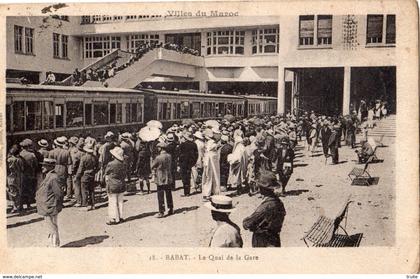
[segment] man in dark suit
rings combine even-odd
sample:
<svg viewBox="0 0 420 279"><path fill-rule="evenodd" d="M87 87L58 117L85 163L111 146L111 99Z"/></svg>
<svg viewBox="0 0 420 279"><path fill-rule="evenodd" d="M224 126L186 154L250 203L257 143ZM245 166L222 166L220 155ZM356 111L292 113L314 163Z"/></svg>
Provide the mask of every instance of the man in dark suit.
<svg viewBox="0 0 420 279"><path fill-rule="evenodd" d="M334 125L331 130L332 131L330 136L328 144L332 158L332 162L333 164L337 164L339 160L338 148L339 146L338 141L338 133L340 128L338 125Z"/></svg>
<svg viewBox="0 0 420 279"><path fill-rule="evenodd" d="M221 138L221 142L222 146L220 150L220 182L222 187L226 187L227 190L227 183L229 175L230 164L227 160L228 155L232 153L233 149L233 145L229 143L229 136L227 135L222 135Z"/></svg>
<svg viewBox="0 0 420 279"><path fill-rule="evenodd" d="M175 191L176 184L175 186L177 169L178 148L178 144L176 139L176 135L171 132L167 134L167 145L165 149L168 154L170 155L172 160L171 165L171 171L173 180L170 185L171 189Z"/></svg>
<svg viewBox="0 0 420 279"><path fill-rule="evenodd" d="M156 146L160 154L153 160L151 168L155 170L156 177L155 182L157 185L157 193L159 209L159 213L155 216L158 218L164 217L165 205L164 196L166 196L166 200L169 211L168 210L168 215L173 215L173 200L172 196L171 187L173 180L171 168L172 160L171 156L166 150L167 145L163 142L159 142Z"/></svg>
<svg viewBox="0 0 420 279"><path fill-rule="evenodd" d="M266 171L262 173L257 181L257 185L260 189L260 193L265 197L259 207L251 215L243 220L243 225L244 229L249 230L253 232L252 243L253 247L281 247L280 234L286 213L284 206L280 199L275 195L274 190L278 185L276 177L274 173L269 171Z"/></svg>
<svg viewBox="0 0 420 279"><path fill-rule="evenodd" d="M293 168L294 152L290 147L289 141L286 137L281 140L281 146L278 150L277 157L277 171L281 185L282 188L281 195L285 195L285 189L288 182L292 173L293 173Z"/></svg>
<svg viewBox="0 0 420 279"><path fill-rule="evenodd" d="M190 132L186 132L183 136L183 138L178 150L179 151L178 162L179 168L184 190L184 197L190 196L191 180L191 169L195 164L198 158L198 152L197 145L194 143L192 134Z"/></svg>
<svg viewBox="0 0 420 279"><path fill-rule="evenodd" d="M328 145L331 134L331 131L329 127L328 126L327 120L324 120L323 125L320 132L321 133L321 137L323 152L325 157L327 158L328 156L328 150L329 146Z"/></svg>

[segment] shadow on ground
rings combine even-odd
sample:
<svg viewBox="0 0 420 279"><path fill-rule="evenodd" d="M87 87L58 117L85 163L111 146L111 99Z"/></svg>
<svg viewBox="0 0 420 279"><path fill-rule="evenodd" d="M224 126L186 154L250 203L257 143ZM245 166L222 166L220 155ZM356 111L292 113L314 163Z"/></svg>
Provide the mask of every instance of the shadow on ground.
<svg viewBox="0 0 420 279"><path fill-rule="evenodd" d="M37 218L31 219L26 221L20 222L19 222L12 224L7 225L7 229L13 228L34 223L44 220L44 218L43 217L39 217Z"/></svg>
<svg viewBox="0 0 420 279"><path fill-rule="evenodd" d="M102 235L98 236L93 236L87 237L83 239L71 242L60 247L65 248L71 248L69 247L76 248L85 247L85 246L98 244L102 242L110 236L107 235Z"/></svg>

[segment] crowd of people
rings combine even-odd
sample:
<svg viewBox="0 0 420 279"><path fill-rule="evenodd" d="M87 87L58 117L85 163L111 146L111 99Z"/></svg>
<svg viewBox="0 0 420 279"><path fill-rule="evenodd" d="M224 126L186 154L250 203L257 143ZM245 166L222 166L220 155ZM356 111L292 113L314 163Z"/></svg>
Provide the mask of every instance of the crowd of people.
<svg viewBox="0 0 420 279"><path fill-rule="evenodd" d="M29 209L36 202L38 213L45 216L53 245L59 246L57 215L62 209L63 201L73 202L73 206L86 210L95 210L95 187L106 189L108 200L108 225L116 225L124 222L123 207L123 195L127 190L143 195L151 194L151 181L156 185L158 208L157 219L175 214L172 193L175 188L175 182L179 176L183 187L183 197L188 197L192 191L202 193L202 199L212 211L212 217L219 224L211 241L211 246L242 246L238 227L227 217L234 207L231 198L224 194L232 190L234 195L247 194L251 196L265 197L260 207L243 222L243 227L254 232L253 247L280 246L279 235L286 212L279 197L287 195L286 187L292 174L295 149L299 141L304 141L306 154L310 157L321 145L326 161L331 156L333 165L339 163L339 151L343 136L348 147L355 148L356 131L367 128L359 119L356 112L349 116L328 117L311 111L297 117L291 114L236 119L232 116L221 120L210 120L203 122L186 121L183 125L174 124L165 131L160 122L153 120L137 133L126 132L117 134L109 131L102 137L71 137L59 136L51 142L43 139L35 143L30 139L26 139L9 147L7 162L7 197L13 204L12 213ZM136 189L129 189L133 183Z"/></svg>
<svg viewBox="0 0 420 279"><path fill-rule="evenodd" d="M179 52L179 53L188 54L196 56L200 55L199 51L188 47L176 44L170 43L148 43L140 44L138 45L133 53L128 57L124 63L119 63L117 61L120 57L115 58L114 60L98 68L94 68L92 67L82 71L79 71L78 68L75 69L71 77L71 84L77 86L83 85L87 81L91 80L92 81L106 82L106 80L114 76L119 72L123 70L139 60L147 53L151 50L158 48L162 48ZM53 81L47 77L46 84L55 84L55 77Z"/></svg>

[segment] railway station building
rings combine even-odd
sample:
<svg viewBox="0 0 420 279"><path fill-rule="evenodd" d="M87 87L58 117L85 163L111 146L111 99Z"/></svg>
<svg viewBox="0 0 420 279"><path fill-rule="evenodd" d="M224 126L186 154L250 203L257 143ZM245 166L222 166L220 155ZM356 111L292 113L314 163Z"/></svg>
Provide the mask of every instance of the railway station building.
<svg viewBox="0 0 420 279"><path fill-rule="evenodd" d="M396 87L396 17L392 14L337 15L321 14L270 16L193 16L131 15L117 16L103 15L81 16L7 17L7 46L6 77L11 79L24 77L31 83L43 83L48 71L53 71L57 81L67 80L76 67L81 70L94 66L106 65L111 61L129 59L138 46L146 43L159 45L170 44L185 46L194 53L186 53L164 48L157 48L144 55L139 61L126 68L107 81L107 86L130 89L140 87L173 90L192 90L217 94L249 95L253 94L277 97L279 113L290 111L311 110L327 114L340 113L347 114L358 107L361 99L370 102L378 98L388 101L390 111L395 113ZM80 86L104 86L99 83L90 81Z"/></svg>

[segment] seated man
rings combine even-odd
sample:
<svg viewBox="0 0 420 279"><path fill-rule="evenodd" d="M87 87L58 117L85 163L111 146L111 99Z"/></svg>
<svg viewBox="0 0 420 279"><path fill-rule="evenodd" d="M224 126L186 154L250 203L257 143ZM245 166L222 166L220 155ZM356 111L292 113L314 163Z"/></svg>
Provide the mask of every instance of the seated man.
<svg viewBox="0 0 420 279"><path fill-rule="evenodd" d="M370 141L365 141L367 142L364 142L361 149L354 151L357 153L358 157L359 163L366 163L370 156L372 156L374 152L374 148L372 146L369 142Z"/></svg>

